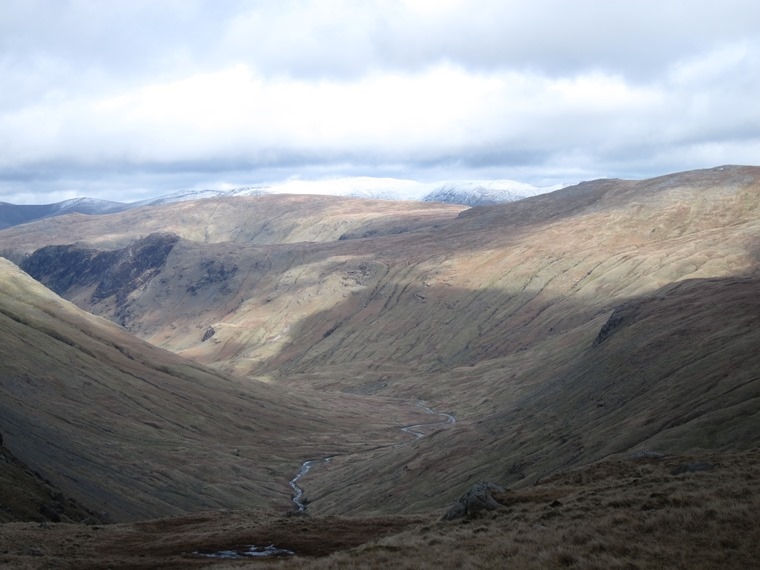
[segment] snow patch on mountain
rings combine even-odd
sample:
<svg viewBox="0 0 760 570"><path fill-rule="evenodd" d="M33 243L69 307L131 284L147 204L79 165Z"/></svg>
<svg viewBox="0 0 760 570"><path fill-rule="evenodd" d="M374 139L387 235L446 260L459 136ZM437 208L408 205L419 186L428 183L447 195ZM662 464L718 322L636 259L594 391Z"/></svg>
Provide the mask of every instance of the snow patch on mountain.
<svg viewBox="0 0 760 570"><path fill-rule="evenodd" d="M118 202L85 197L66 200L55 204L51 204L51 215L70 213L95 214L100 214L116 212L128 209L130 205Z"/></svg>
<svg viewBox="0 0 760 570"><path fill-rule="evenodd" d="M414 201L443 202L473 206L509 202L560 189L563 185L541 187L512 180L464 180L429 182L421 182L407 179L362 177L344 177L319 180L291 180L279 183L230 189L211 189L180 191L167 195L130 204L130 207L145 206L214 198L241 196L256 196L277 194L322 195L369 199Z"/></svg>
<svg viewBox="0 0 760 570"><path fill-rule="evenodd" d="M293 180L267 187L267 192L273 194L304 194L327 195L371 199L396 200L421 200L431 188L431 184L406 179L361 177L346 177L341 178L318 180Z"/></svg>
<svg viewBox="0 0 760 570"><path fill-rule="evenodd" d="M455 181L440 183L437 188L424 197L424 201L444 202L472 206L487 205L511 202L561 189L565 185L558 185L543 187L536 186L511 180L480 180L476 181Z"/></svg>
<svg viewBox="0 0 760 570"><path fill-rule="evenodd" d="M472 206L495 204L509 202L560 189L566 185L542 187L510 180L462 180L431 182L421 182L407 179L362 177L344 177L322 180L292 180L274 184L242 187L231 189L211 189L183 190L166 195L130 203L123 203L90 198L76 198L54 204L40 205L17 205L0 203L0 229L46 217L75 213L92 215L113 213L133 208L207 199L241 196L258 196L276 194L296 194L327 195L367 199L442 202Z"/></svg>
<svg viewBox="0 0 760 570"><path fill-rule="evenodd" d="M182 202L206 199L235 196L246 196L261 195L267 193L260 187L245 187L229 190L208 189L196 190L182 190L166 195L130 203L128 207L154 206L157 205Z"/></svg>

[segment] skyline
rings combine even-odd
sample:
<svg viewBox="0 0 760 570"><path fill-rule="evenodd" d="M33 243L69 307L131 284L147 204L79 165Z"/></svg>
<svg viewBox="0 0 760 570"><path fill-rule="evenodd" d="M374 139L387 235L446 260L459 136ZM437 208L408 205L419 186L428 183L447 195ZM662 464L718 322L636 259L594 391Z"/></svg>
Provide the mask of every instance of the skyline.
<svg viewBox="0 0 760 570"><path fill-rule="evenodd" d="M724 164L756 164L760 148L760 37L760 7L749 1L705 2L618 2L541 0L537 2L400 0L353 2L346 0L285 0L280 2L130 1L0 1L0 149L0 202L48 203L81 196L130 202L183 189L219 188L344 176L395 177L429 182L448 179L510 179L543 186L606 177L639 178Z"/></svg>

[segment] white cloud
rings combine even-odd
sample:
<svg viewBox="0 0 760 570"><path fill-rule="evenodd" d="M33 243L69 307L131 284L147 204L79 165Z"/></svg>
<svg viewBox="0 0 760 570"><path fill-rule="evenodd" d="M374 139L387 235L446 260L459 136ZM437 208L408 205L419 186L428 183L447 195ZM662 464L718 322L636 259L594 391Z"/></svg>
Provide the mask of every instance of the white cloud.
<svg viewBox="0 0 760 570"><path fill-rule="evenodd" d="M110 188L147 190L153 185L204 183L205 176L251 183L261 176L318 173L382 174L433 179L455 169L468 178L490 175L544 183L576 177L658 174L675 168L709 166L701 161L719 158L726 162L750 161L760 135L760 108L754 100L760 89L760 5L750 1L700 2L673 0L632 2L443 0L295 0L215 3L198 0L86 2L5 0L0 26L0 201L30 188L67 193L75 186L94 192L101 177L103 194Z"/></svg>
<svg viewBox="0 0 760 570"><path fill-rule="evenodd" d="M315 82L292 78L266 79L242 65L212 73L194 75L182 80L144 86L112 98L71 100L31 107L7 117L2 131L14 133L15 149L4 160L33 160L35 153L60 159L74 158L85 150L92 159L106 160L126 156L133 160L177 161L229 155L252 157L288 149L301 153L344 155L349 158L362 153L391 160L406 156L413 159L491 144L527 144L537 148L553 148L572 139L593 143L601 121L611 121L646 109L659 101L658 92L628 85L620 78L598 74L556 79L521 73L474 73L442 63L421 73L376 72L353 81L326 80Z"/></svg>

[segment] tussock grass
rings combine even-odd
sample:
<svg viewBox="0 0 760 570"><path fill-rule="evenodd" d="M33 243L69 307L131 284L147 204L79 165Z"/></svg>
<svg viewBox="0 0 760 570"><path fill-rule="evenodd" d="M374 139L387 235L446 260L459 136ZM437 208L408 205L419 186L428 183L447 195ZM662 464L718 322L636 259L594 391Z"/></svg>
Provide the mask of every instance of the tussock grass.
<svg viewBox="0 0 760 570"><path fill-rule="evenodd" d="M210 512L140 523L92 527L60 524L44 530L35 525L9 524L0 526L0 542L7 551L0 554L0 564L13 568L201 568L228 569L261 566L286 569L352 569L375 570L390 568L432 570L447 568L492 569L503 568L643 569L688 568L755 568L760 555L760 522L756 514L760 508L760 450L738 454L709 454L699 457L716 465L711 471L671 476L674 466L696 459L679 455L659 460L610 460L557 475L530 488L509 491L498 498L506 506L473 519L441 522L439 512L416 516L353 517L285 516L261 511ZM246 544L270 544L295 551L297 556L259 561L212 561L191 555L194 550L221 550Z"/></svg>

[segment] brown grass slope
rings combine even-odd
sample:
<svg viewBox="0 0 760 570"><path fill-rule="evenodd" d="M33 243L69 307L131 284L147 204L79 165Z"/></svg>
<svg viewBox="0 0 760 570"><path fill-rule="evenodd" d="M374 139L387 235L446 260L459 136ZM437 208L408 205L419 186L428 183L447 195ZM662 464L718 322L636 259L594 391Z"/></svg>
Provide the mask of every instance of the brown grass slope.
<svg viewBox="0 0 760 570"><path fill-rule="evenodd" d="M0 258L0 430L6 447L21 461L93 510L106 512L113 520L126 520L210 508L265 506L288 509L290 492L287 482L306 458L325 451L344 452L365 448L367 439L391 442L402 439L395 426L424 417L420 411L378 398L373 402L349 396L312 393L286 394L282 389L214 372L138 340L111 323L85 313L50 292L8 262Z"/></svg>
<svg viewBox="0 0 760 570"><path fill-rule="evenodd" d="M755 348L760 344L758 290L760 279L750 278L684 281L667 291L622 307L615 317L625 317L614 327L605 329L604 341L592 333L577 338L577 345L549 344L500 361L501 382L490 368L495 364L482 365L488 372L479 375L478 367L420 380L419 393L425 389L421 382L443 381L449 392L476 397L491 388L483 407L498 407L497 411L461 421L453 427L407 446L372 456L338 458L308 486L315 512L417 512L432 507L442 494L452 499L477 479L490 479L522 487L558 470L612 455L647 449L668 453L717 449L728 450L752 449L760 444L760 356ZM428 390L440 394L445 389L437 384ZM371 488L362 482L372 478Z"/></svg>
<svg viewBox="0 0 760 570"><path fill-rule="evenodd" d="M114 214L93 216L74 214L33 222L3 230L1 250L11 257L17 257L46 245L83 242L105 249L124 247L134 240L158 232L173 233L188 240L204 243L228 242L267 245L283 243L320 242L406 232L433 225L455 216L466 208L458 205L415 202L401 202L304 195L277 195L273 196L220 198L144 207Z"/></svg>
<svg viewBox="0 0 760 570"><path fill-rule="evenodd" d="M66 497L55 485L44 479L21 462L6 448L0 442L0 523L19 521L33 521L41 523L52 522L87 522L91 524L104 522L101 514L87 509L71 497Z"/></svg>
<svg viewBox="0 0 760 570"><path fill-rule="evenodd" d="M476 363L515 352L603 317L621 302L682 279L727 276L755 270L758 188L756 167L726 167L722 169L679 174L646 181L598 181L508 205L471 209L435 228L369 239L262 246L182 240L169 253L160 275L131 293L121 308L111 299L93 299L89 288L64 293L89 310L112 318L120 311L132 315L123 322L139 336L203 362L246 373L273 372L295 373L348 365L368 366L390 365L393 370L435 371ZM208 325L217 331L212 343L201 341ZM0 231L0 243L5 243L6 233Z"/></svg>
<svg viewBox="0 0 760 570"><path fill-rule="evenodd" d="M402 234L385 233L364 239L271 245L178 241L155 276L130 291L119 304L115 298L93 300L92 289L75 288L66 293L89 309L111 317L124 314L127 328L156 344L224 370L276 380L291 389L308 384L332 392L417 396L459 416L457 425L404 447L339 457L307 481L315 512L413 512L432 507L444 492L450 499L480 476L526 484L557 469L632 449L748 448L756 444L758 362L751 347L757 345L757 301L760 168L722 167L638 181L601 180L507 205L467 210L455 218Z"/></svg>
<svg viewBox="0 0 760 570"><path fill-rule="evenodd" d="M760 527L756 515L760 499L760 460L756 451L740 453L712 453L708 455L609 460L554 475L533 486L496 495L504 507L474 518L442 523L439 511L423 515L350 518L338 517L284 517L258 511L207 512L128 524L88 527L63 523L45 528L29 524L0 525L0 566L11 568L121 568L126 569L169 568L239 568L243 567L404 569L477 568L566 568L593 569L628 568L754 568L760 555ZM226 560L205 558L194 553L248 548L251 544L289 549L296 555L278 559ZM712 465L710 470L679 474L673 473L698 458Z"/></svg>

